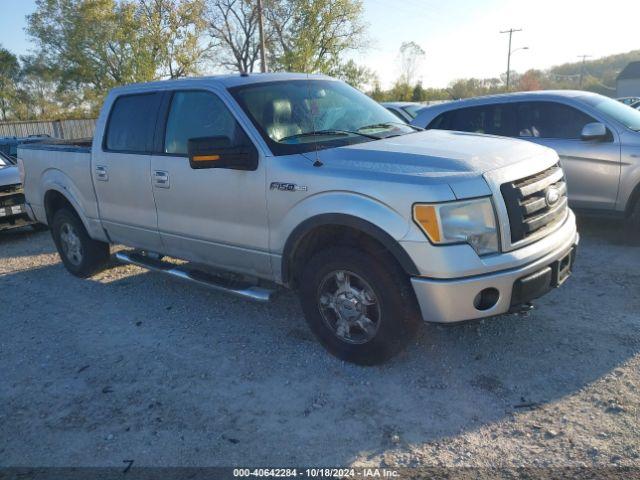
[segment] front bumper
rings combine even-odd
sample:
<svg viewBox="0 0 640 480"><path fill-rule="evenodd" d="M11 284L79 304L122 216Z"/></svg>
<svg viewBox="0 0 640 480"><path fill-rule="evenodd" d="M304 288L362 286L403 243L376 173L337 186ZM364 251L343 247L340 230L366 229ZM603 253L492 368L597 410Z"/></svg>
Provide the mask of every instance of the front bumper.
<svg viewBox="0 0 640 480"><path fill-rule="evenodd" d="M449 323L488 317L507 313L518 304L525 303L546 293L563 282L569 274L575 255L575 249L579 241L577 231L571 238L543 257L522 267L457 279L448 279L444 280L413 277L411 280L424 320L428 322ZM484 297L478 297L483 291L488 292Z"/></svg>
<svg viewBox="0 0 640 480"><path fill-rule="evenodd" d="M30 218L28 214L28 210L22 190L19 186L6 189L5 191L0 192L0 231L30 225L34 223Z"/></svg>

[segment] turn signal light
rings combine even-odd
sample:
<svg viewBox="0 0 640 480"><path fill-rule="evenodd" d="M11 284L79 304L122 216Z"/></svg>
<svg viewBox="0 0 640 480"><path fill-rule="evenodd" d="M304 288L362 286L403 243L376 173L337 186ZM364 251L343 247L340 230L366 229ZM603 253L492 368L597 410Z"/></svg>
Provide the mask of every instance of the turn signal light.
<svg viewBox="0 0 640 480"><path fill-rule="evenodd" d="M198 156L193 156L193 161L215 161L220 159L220 155L202 155Z"/></svg>
<svg viewBox="0 0 640 480"><path fill-rule="evenodd" d="M435 207L432 205L414 205L414 218L423 230L434 243L439 243L441 240L440 228L438 223L438 219Z"/></svg>

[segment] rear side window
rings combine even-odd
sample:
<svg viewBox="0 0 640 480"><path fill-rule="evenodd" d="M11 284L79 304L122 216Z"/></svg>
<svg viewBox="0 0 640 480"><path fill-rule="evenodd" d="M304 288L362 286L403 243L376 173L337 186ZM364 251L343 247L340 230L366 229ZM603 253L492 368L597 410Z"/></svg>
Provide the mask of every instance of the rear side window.
<svg viewBox="0 0 640 480"><path fill-rule="evenodd" d="M446 112L435 118L428 127L435 129L451 130L505 136L515 136L515 123L516 123L514 107L510 104L499 104L495 105L488 105L475 107L463 108Z"/></svg>
<svg viewBox="0 0 640 480"><path fill-rule="evenodd" d="M545 138L570 139L577 139L581 138L581 131L586 124L597 121L588 115L570 106L553 102L523 102L517 104L518 132L518 136L522 138L532 137Z"/></svg>
<svg viewBox="0 0 640 480"><path fill-rule="evenodd" d="M128 95L117 98L112 108L108 121L105 145L106 149L112 151L148 153L153 152L154 136L158 111L160 106L162 93L148 93L150 94Z"/></svg>
<svg viewBox="0 0 640 480"><path fill-rule="evenodd" d="M232 145L238 142L239 127L233 116L221 100L213 93L201 91L185 91L175 93L173 97L169 115L167 120L164 151L171 154L186 155L187 151L188 140L194 138L224 136L230 139Z"/></svg>

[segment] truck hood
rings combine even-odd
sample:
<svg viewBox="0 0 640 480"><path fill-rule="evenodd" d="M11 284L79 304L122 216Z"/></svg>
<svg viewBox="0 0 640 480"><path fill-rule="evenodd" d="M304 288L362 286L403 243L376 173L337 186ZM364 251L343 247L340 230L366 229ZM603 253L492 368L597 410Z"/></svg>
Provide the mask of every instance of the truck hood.
<svg viewBox="0 0 640 480"><path fill-rule="evenodd" d="M428 184L448 184L457 199L491 194L484 175L495 170L507 169L523 176L540 171L558 161L558 157L554 150L526 141L481 134L436 130L420 132L347 146L319 151L318 156L327 168L336 169L360 178L378 178L382 176L385 181L391 181Z"/></svg>
<svg viewBox="0 0 640 480"><path fill-rule="evenodd" d="M556 154L551 149L522 140L472 133L437 130L426 131L321 151L320 156L321 160L331 162L339 160L362 169L387 170L391 173L467 176L478 176L490 171L514 164L519 161L534 158L548 159Z"/></svg>
<svg viewBox="0 0 640 480"><path fill-rule="evenodd" d="M19 172L17 166L12 165L8 166L0 167L0 187L12 185L20 183L20 179Z"/></svg>

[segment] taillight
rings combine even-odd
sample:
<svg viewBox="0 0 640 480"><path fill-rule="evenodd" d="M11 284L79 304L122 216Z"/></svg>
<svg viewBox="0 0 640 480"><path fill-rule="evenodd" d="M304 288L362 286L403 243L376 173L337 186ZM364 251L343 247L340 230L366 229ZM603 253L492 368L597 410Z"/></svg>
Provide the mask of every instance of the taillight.
<svg viewBox="0 0 640 480"><path fill-rule="evenodd" d="M20 158L18 158L17 161L17 165L19 173L21 183L24 184L25 178L25 172L23 160Z"/></svg>

